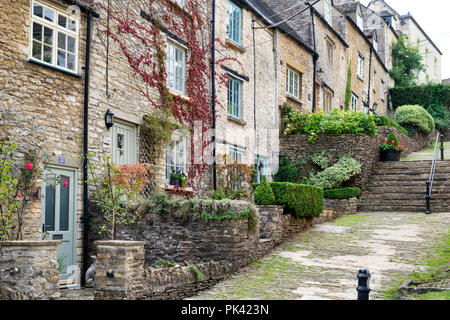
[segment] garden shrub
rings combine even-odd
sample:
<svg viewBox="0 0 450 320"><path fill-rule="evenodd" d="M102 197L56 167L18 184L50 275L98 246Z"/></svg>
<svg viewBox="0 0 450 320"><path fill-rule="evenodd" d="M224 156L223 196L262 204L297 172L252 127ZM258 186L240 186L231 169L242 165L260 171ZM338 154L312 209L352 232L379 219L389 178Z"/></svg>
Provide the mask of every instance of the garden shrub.
<svg viewBox="0 0 450 320"><path fill-rule="evenodd" d="M426 109L430 114L433 118L435 122L435 126L439 131L443 131L447 128L449 127L449 116L447 111L443 105L438 103L436 103L428 106Z"/></svg>
<svg viewBox="0 0 450 320"><path fill-rule="evenodd" d="M408 131L395 121L386 116L382 116L376 115L374 118L375 122L377 126L387 126L394 127L404 134L407 135L408 135Z"/></svg>
<svg viewBox="0 0 450 320"><path fill-rule="evenodd" d="M405 105L422 105L428 110L429 106L436 104L449 107L450 105L450 85L446 84L427 84L423 85L408 87L398 87L398 86L389 89L389 92L392 104L394 108Z"/></svg>
<svg viewBox="0 0 450 320"><path fill-rule="evenodd" d="M349 187L348 188L344 188L330 189L324 190L324 198L331 199L343 199L356 198L360 196L361 192L360 188L354 187L356 188Z"/></svg>
<svg viewBox="0 0 450 320"><path fill-rule="evenodd" d="M398 108L395 113L395 120L407 130L408 130L409 134L413 134L416 130L428 135L435 130L435 123L433 118L422 106L416 105L405 105Z"/></svg>
<svg viewBox="0 0 450 320"><path fill-rule="evenodd" d="M265 176L264 175L262 181L259 185L255 190L254 193L254 200L255 204L260 205L273 205L275 202L275 198L274 194L270 185L267 181Z"/></svg>
<svg viewBox="0 0 450 320"><path fill-rule="evenodd" d="M302 169L307 160L301 160L293 164L290 161L287 157L281 159L279 168L277 172L274 176L274 181L279 182L296 182L301 180L303 174Z"/></svg>
<svg viewBox="0 0 450 320"><path fill-rule="evenodd" d="M361 173L361 166L360 162L352 158L351 155L343 155L336 164L316 174L311 174L309 178L309 182L313 185L326 189L338 188L345 182L356 176Z"/></svg>
<svg viewBox="0 0 450 320"><path fill-rule="evenodd" d="M318 134L365 134L373 137L377 132L377 128L374 120L374 116L366 113L360 113L352 111L340 111L337 109L332 109L331 114L319 113L298 112L292 109L292 107L285 105L283 110L284 120L284 134L308 134L310 142L314 143L318 136Z"/></svg>
<svg viewBox="0 0 450 320"><path fill-rule="evenodd" d="M283 207L286 213L294 215L296 217L312 218L317 216L323 211L323 189L315 186L298 184L286 182L274 182L270 183L275 199L274 203ZM257 188L260 184L253 184L253 188Z"/></svg>

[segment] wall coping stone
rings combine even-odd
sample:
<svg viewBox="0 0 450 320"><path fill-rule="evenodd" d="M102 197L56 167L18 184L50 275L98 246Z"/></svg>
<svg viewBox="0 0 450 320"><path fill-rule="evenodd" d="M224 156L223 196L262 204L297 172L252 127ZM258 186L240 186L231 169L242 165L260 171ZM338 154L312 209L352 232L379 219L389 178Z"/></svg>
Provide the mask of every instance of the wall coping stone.
<svg viewBox="0 0 450 320"><path fill-rule="evenodd" d="M37 247L38 246L56 246L62 244L62 241L52 240L44 240L40 241L32 240L18 240L16 241L0 241L0 247L5 246L11 247L14 246Z"/></svg>
<svg viewBox="0 0 450 320"><path fill-rule="evenodd" d="M145 245L145 242L143 241L122 240L121 240L98 240L93 243L96 245L116 246L122 246L126 247L133 246L138 246Z"/></svg>

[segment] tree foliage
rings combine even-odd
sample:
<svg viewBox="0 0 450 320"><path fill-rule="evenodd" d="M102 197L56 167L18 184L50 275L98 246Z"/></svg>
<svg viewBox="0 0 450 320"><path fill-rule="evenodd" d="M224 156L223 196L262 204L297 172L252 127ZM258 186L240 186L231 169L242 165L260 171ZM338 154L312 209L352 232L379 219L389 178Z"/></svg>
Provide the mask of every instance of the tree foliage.
<svg viewBox="0 0 450 320"><path fill-rule="evenodd" d="M395 81L396 86L404 86L406 87L415 85L418 77L421 71L425 71L425 67L423 63L423 58L419 51L418 47L411 44L408 40L406 36L402 36L392 45L393 65L390 74Z"/></svg>

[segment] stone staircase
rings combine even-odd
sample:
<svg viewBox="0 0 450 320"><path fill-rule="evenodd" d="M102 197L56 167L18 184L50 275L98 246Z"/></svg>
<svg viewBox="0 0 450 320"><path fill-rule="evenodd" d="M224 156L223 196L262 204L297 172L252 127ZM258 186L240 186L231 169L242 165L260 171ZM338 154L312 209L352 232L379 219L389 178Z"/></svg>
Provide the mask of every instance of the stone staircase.
<svg viewBox="0 0 450 320"><path fill-rule="evenodd" d="M358 212L372 212L376 211L401 212L425 212L426 204L425 198L426 192L426 182L429 177L432 161L430 160L422 161L380 162L378 162L370 178L368 189L359 200L358 207ZM433 193L431 199L431 212L441 212L450 211L450 161L438 161L434 178L433 187Z"/></svg>

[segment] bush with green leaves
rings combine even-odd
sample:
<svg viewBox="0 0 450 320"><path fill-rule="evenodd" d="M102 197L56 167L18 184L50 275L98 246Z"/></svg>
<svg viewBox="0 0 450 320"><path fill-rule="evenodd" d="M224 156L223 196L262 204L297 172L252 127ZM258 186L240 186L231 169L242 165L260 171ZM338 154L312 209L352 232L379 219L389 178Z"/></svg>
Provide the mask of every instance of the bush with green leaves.
<svg viewBox="0 0 450 320"><path fill-rule="evenodd" d="M260 205L273 205L275 202L275 198L274 194L270 185L267 181L265 176L264 175L262 181L259 185L254 191L254 200L255 204Z"/></svg>
<svg viewBox="0 0 450 320"><path fill-rule="evenodd" d="M424 107L417 105L405 105L398 108L395 113L395 121L399 123L402 126L411 134L417 131L421 132L427 135L431 133L435 130L435 123L433 117L426 111Z"/></svg>
<svg viewBox="0 0 450 320"><path fill-rule="evenodd" d="M309 181L312 185L320 187L324 189L329 189L341 187L343 183L348 181L361 173L361 166L360 162L352 158L351 155L345 155L340 158L336 164L318 173L309 175Z"/></svg>
<svg viewBox="0 0 450 320"><path fill-rule="evenodd" d="M303 171L308 160L309 159L302 159L297 162L292 164L288 157L284 157L280 159L280 164L279 168L277 172L274 176L274 181L279 182L290 182L295 183L301 181L302 177L307 173Z"/></svg>
<svg viewBox="0 0 450 320"><path fill-rule="evenodd" d="M337 109L333 109L329 114L321 113L316 113L298 112L292 109L292 107L285 105L283 110L284 120L284 134L308 134L310 143L315 142L319 134L365 134L373 137L378 131L374 120L374 116L366 113L360 113L352 111L340 111Z"/></svg>
<svg viewBox="0 0 450 320"><path fill-rule="evenodd" d="M273 182L270 183L275 199L275 204L278 205L283 206L285 213L290 214L298 218L302 217L307 218L313 218L319 215L323 209L323 189L315 186L298 184L286 182ZM258 189L259 183L253 184L253 188Z"/></svg>
<svg viewBox="0 0 450 320"><path fill-rule="evenodd" d="M408 131L395 121L390 118L386 116L375 115L374 119L377 126L385 126L394 127L397 129L402 133L406 135L408 135Z"/></svg>
<svg viewBox="0 0 450 320"><path fill-rule="evenodd" d="M356 198L360 196L361 192L360 188L354 187L356 188L349 187L348 188L344 188L330 189L324 190L324 198L329 199L343 199Z"/></svg>

